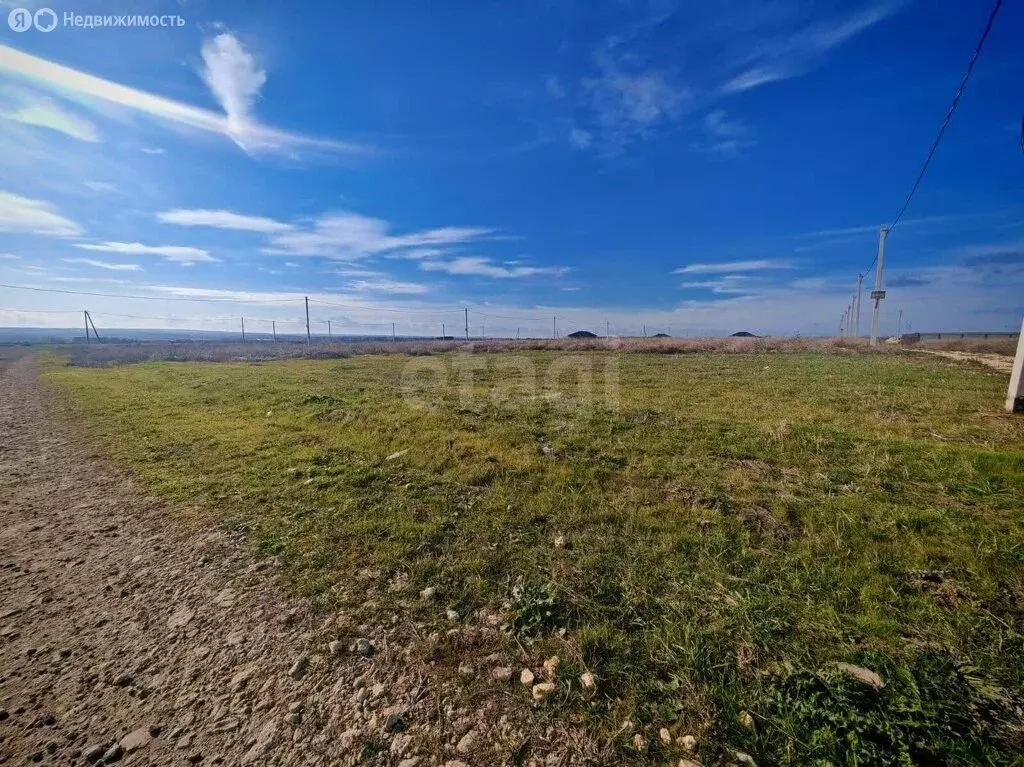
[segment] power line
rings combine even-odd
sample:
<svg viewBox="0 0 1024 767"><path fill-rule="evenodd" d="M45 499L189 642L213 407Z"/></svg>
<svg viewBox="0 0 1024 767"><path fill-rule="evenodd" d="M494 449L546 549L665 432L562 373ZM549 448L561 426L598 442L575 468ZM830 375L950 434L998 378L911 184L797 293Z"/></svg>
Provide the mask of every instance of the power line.
<svg viewBox="0 0 1024 767"><path fill-rule="evenodd" d="M986 25L973 54L934 142L918 175L903 205L894 221L889 227L890 232L896 227L914 196L939 145L956 109L998 13L1004 0L996 0Z"/></svg>

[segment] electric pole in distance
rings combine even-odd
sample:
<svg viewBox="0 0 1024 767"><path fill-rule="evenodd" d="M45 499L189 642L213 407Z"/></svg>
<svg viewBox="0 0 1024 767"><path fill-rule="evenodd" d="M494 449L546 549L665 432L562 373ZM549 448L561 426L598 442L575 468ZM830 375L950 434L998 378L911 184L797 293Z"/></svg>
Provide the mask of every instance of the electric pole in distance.
<svg viewBox="0 0 1024 767"><path fill-rule="evenodd" d="M870 344L877 345L878 326L880 305L880 301L886 297L886 293L882 288L883 271L884 265L885 243L889 228L883 225L880 229L875 284L874 290L871 292L870 297L874 303L871 325Z"/></svg>

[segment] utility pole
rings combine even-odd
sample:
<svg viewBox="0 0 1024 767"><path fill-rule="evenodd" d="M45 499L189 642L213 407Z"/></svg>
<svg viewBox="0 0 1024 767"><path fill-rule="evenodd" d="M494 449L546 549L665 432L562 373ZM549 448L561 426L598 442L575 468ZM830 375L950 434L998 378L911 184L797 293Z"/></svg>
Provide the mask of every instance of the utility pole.
<svg viewBox="0 0 1024 767"><path fill-rule="evenodd" d="M606 320L606 337L610 337L610 325L609 321Z"/></svg>
<svg viewBox="0 0 1024 767"><path fill-rule="evenodd" d="M277 341L276 330L276 321L272 320L272 328L273 340L276 344Z"/></svg>
<svg viewBox="0 0 1024 767"><path fill-rule="evenodd" d="M92 321L91 314L86 310L86 318L89 324L92 328L93 334L97 342L100 342L101 340L96 329L94 322Z"/></svg>
<svg viewBox="0 0 1024 767"><path fill-rule="evenodd" d="M880 229L875 283L875 287L870 296L874 303L871 326L870 341L870 345L876 345L877 341L880 301L885 298L886 293L882 288L882 283L884 263L885 245L886 239L888 232L888 228L883 225Z"/></svg>
<svg viewBox="0 0 1024 767"><path fill-rule="evenodd" d="M446 339L446 334L445 325L446 324L442 323L442 340Z"/></svg>
<svg viewBox="0 0 1024 767"><path fill-rule="evenodd" d="M468 342L469 336L468 313L468 307L464 308L465 316L465 337Z"/></svg>
<svg viewBox="0 0 1024 767"><path fill-rule="evenodd" d="M644 324L643 327L643 337L645 338L647 337L646 330L646 324Z"/></svg>
<svg viewBox="0 0 1024 767"><path fill-rule="evenodd" d="M902 322L903 310L901 307L898 311L897 339L902 339Z"/></svg>
<svg viewBox="0 0 1024 767"><path fill-rule="evenodd" d="M90 336L88 314L87 310L83 310L83 318L85 329L85 338L87 344L91 343Z"/></svg>
<svg viewBox="0 0 1024 767"><path fill-rule="evenodd" d="M396 337L395 324L393 321L392 325L392 329L393 333L392 332L393 337L393 341L397 341Z"/></svg>
<svg viewBox="0 0 1024 767"><path fill-rule="evenodd" d="M1006 410L1011 413L1024 412L1024 323L1022 323L1021 331L1018 337L1018 342L1009 385L1006 402Z"/></svg>
<svg viewBox="0 0 1024 767"><path fill-rule="evenodd" d="M553 316L553 338L557 340L557 326L556 322L557 318Z"/></svg>
<svg viewBox="0 0 1024 767"><path fill-rule="evenodd" d="M332 328L331 321L330 319L326 320L326 321L328 329L328 337L330 341L332 338Z"/></svg>
<svg viewBox="0 0 1024 767"><path fill-rule="evenodd" d="M516 337L516 341L520 339L520 328L517 327Z"/></svg>
<svg viewBox="0 0 1024 767"><path fill-rule="evenodd" d="M244 317L242 317L241 320L241 331L242 343L244 346L245 342L245 334Z"/></svg>
<svg viewBox="0 0 1024 767"><path fill-rule="evenodd" d="M860 337L860 331L861 325L860 320L861 310L862 285L864 276L862 273L858 275L855 308L855 328L857 337Z"/></svg>
<svg viewBox="0 0 1024 767"><path fill-rule="evenodd" d="M306 328L307 332L307 345L311 344L310 320L309 317L309 300L307 295L305 298Z"/></svg>

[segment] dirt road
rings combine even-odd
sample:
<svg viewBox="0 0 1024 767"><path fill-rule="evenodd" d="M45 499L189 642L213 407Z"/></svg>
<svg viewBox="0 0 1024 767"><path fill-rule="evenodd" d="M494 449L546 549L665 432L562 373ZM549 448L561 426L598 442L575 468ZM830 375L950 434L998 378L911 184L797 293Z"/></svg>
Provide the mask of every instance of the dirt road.
<svg viewBox="0 0 1024 767"><path fill-rule="evenodd" d="M130 480L116 474L54 415L39 385L32 358L0 362L0 763L78 764L121 761L132 764L355 764L393 765L426 767L457 758L471 765L490 764L523 734L477 700L473 711L451 703L459 691L457 685L427 680L399 651L416 627L402 628L396 616L387 629L349 625L344 614L315 618L306 603L288 598L276 584L275 561L252 562L241 542L213 529L187 531Z"/></svg>

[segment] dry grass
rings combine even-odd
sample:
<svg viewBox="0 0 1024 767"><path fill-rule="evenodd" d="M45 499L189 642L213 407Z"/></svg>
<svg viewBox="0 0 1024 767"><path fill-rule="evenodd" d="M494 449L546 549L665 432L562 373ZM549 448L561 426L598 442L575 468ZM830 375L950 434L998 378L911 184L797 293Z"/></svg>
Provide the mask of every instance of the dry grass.
<svg viewBox="0 0 1024 767"><path fill-rule="evenodd" d="M708 353L741 354L772 352L835 352L869 351L866 341L859 339L779 338L638 338L558 339L451 341L429 340L401 341L378 341L306 344L257 342L246 344L203 342L142 342L127 344L98 344L76 347L67 355L72 366L96 367L152 361L213 362L251 362L290 359L337 359L369 354L433 355L452 352L483 353L517 352L554 350L575 352L612 351L632 353L679 354ZM882 353L895 351L892 347L880 346L869 350Z"/></svg>

